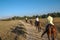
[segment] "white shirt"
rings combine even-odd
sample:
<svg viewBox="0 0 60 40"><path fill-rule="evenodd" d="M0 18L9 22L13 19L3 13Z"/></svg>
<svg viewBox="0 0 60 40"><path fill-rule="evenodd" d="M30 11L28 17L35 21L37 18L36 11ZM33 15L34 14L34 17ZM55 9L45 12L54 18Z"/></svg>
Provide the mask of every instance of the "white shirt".
<svg viewBox="0 0 60 40"><path fill-rule="evenodd" d="M36 18L36 21L39 21L39 18Z"/></svg>
<svg viewBox="0 0 60 40"><path fill-rule="evenodd" d="M26 19L27 21L27 18Z"/></svg>
<svg viewBox="0 0 60 40"><path fill-rule="evenodd" d="M48 23L54 25L53 22L53 17L49 16L47 18Z"/></svg>

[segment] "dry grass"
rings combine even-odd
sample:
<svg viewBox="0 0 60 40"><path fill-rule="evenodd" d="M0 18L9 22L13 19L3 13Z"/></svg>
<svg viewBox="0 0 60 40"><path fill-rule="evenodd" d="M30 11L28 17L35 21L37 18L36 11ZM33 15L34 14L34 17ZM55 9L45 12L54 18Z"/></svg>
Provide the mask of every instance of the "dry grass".
<svg viewBox="0 0 60 40"><path fill-rule="evenodd" d="M60 18L54 18L54 21L53 21L56 27L58 32L57 35L58 40L60 40ZM42 27L44 27L45 29L45 27L47 23L46 24L47 21L45 17L44 19L40 19L40 20Z"/></svg>
<svg viewBox="0 0 60 40"><path fill-rule="evenodd" d="M19 24L19 20L13 20L11 21L0 21L0 36L3 40L7 39L7 40L13 40L13 39L15 35L15 34L12 33L11 35L10 32L8 34L6 33L11 30L9 29ZM60 39L60 18L54 18L54 23L56 26L59 33L58 34L58 39ZM41 22L43 27L47 26L46 25L46 19L40 19L40 23ZM34 19L33 22L34 24ZM8 37L8 39L6 38ZM6 36L6 34L7 34L7 35ZM10 36L9 37L9 35L10 35ZM10 38L11 39L9 39L9 38ZM22 39L23 39L23 38L22 37Z"/></svg>
<svg viewBox="0 0 60 40"><path fill-rule="evenodd" d="M11 31L11 27L12 28L19 24L19 20L13 20L11 21L0 21L0 36L2 39L3 40L13 40L15 36L16 35L10 32Z"/></svg>
<svg viewBox="0 0 60 40"><path fill-rule="evenodd" d="M54 18L54 21L53 21L57 29L58 32L57 35L58 33L57 38L60 40L60 18ZM40 22L42 26L42 29L44 26L44 29L47 24L47 22L46 18L42 19L41 17ZM31 21L33 21L33 25L35 21L34 22L35 19Z"/></svg>

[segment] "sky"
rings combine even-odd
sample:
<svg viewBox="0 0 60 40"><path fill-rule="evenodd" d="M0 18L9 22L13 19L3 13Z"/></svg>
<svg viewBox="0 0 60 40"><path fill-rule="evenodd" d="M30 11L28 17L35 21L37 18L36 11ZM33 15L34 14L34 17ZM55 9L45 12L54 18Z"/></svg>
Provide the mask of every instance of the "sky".
<svg viewBox="0 0 60 40"><path fill-rule="evenodd" d="M50 13L55 12L60 12L60 0L0 0L0 18L6 18L14 16L26 16L39 15Z"/></svg>

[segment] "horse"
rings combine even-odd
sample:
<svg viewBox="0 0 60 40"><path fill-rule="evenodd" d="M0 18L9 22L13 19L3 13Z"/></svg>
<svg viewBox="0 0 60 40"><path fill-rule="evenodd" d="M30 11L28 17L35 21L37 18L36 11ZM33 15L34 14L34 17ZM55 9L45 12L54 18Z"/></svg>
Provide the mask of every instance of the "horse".
<svg viewBox="0 0 60 40"><path fill-rule="evenodd" d="M30 24L33 25L32 20L31 18L30 20Z"/></svg>
<svg viewBox="0 0 60 40"><path fill-rule="evenodd" d="M2 40L1 36L0 39L1 40Z"/></svg>
<svg viewBox="0 0 60 40"><path fill-rule="evenodd" d="M43 37L44 34L47 33L48 39L48 40L52 40L50 39L54 40L55 40L55 39L57 35L57 31L55 25L48 24L46 27L46 30L42 33L41 37Z"/></svg>
<svg viewBox="0 0 60 40"><path fill-rule="evenodd" d="M29 21L25 19L26 23Z"/></svg>
<svg viewBox="0 0 60 40"><path fill-rule="evenodd" d="M38 31L39 33L41 31L40 22L39 21L35 21L35 24L36 28Z"/></svg>

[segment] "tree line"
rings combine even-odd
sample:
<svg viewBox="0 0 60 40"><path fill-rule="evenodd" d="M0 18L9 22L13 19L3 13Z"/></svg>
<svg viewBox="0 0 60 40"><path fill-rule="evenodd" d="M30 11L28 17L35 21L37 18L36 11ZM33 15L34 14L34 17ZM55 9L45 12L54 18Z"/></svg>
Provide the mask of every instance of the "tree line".
<svg viewBox="0 0 60 40"><path fill-rule="evenodd" d="M35 19L36 15L32 15L34 16L25 16L21 17L19 16L15 16L10 18L4 19L2 19L3 21L6 20L6 21L11 20L18 20L25 19L27 17L29 19ZM40 15L37 16L40 18L45 18L49 15L48 14L52 16L53 17L60 17L60 12L53 12L55 13L51 13Z"/></svg>

